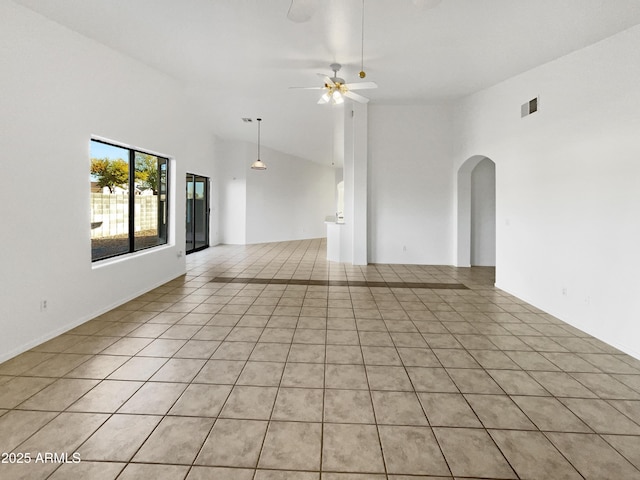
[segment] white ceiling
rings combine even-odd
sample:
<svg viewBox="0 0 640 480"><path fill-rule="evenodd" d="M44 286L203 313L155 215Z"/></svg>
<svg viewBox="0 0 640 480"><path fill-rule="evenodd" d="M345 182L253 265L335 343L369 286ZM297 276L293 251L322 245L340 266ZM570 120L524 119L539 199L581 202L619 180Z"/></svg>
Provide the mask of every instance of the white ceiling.
<svg viewBox="0 0 640 480"><path fill-rule="evenodd" d="M149 65L185 83L194 102L203 111L212 131L224 138L255 141L256 125L242 123L241 117L262 117L262 141L265 146L327 164L331 162L331 106L317 106L318 91L288 90L289 86L320 86L316 72L331 74L329 63L338 62L344 65L339 75L349 81L358 81L361 50L361 0L326 0L308 23L294 23L285 18L292 0L14 0L19 3L67 27ZM640 0L445 0L433 9L419 10L411 0L366 0L364 57L367 79L377 82L380 88L360 92L371 99L371 103L423 103L446 102L472 93L640 23Z"/></svg>

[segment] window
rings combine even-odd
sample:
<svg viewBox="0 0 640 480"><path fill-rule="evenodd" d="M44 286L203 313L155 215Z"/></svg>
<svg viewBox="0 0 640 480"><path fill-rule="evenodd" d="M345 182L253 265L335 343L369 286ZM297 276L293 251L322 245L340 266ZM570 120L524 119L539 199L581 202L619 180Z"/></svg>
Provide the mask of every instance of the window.
<svg viewBox="0 0 640 480"><path fill-rule="evenodd" d="M165 244L168 240L168 186L169 162L167 158L91 139L91 167L90 171L91 187L91 230L92 262Z"/></svg>

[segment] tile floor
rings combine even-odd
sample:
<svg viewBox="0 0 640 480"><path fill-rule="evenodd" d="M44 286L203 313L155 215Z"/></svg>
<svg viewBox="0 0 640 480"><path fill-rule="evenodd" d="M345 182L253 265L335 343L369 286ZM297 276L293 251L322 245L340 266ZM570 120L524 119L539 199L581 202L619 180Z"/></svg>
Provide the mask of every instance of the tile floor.
<svg viewBox="0 0 640 480"><path fill-rule="evenodd" d="M640 362L492 286L493 269L397 265L351 266L326 262L324 241L316 240L247 246L218 246L187 257L189 273L0 365L0 452L39 453L80 454L81 463L0 464L1 479L41 479L267 480L552 479L640 479ZM454 288L414 288L415 283L447 283ZM217 277L244 279L240 283L210 281ZM274 279L273 283L249 283L251 278Z"/></svg>

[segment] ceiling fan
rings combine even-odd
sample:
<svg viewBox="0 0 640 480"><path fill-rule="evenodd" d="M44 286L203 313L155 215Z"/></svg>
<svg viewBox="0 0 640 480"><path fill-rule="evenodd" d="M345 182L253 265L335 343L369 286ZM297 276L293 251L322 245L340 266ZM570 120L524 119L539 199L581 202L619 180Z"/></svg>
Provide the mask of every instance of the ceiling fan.
<svg viewBox="0 0 640 480"><path fill-rule="evenodd" d="M376 82L368 82L346 83L345 80L336 75L341 68L341 64L334 63L329 66L334 73L332 77L322 74L317 74L324 80L324 85L319 87L289 87L294 88L316 90L325 90L317 104L342 104L345 97L360 103L368 103L369 99L363 96L353 92L353 90L370 89L377 88Z"/></svg>

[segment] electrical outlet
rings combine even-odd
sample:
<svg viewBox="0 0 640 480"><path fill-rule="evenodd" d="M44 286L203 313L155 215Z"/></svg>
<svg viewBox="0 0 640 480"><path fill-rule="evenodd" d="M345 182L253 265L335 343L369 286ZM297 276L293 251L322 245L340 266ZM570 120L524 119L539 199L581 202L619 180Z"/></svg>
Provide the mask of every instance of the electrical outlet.
<svg viewBox="0 0 640 480"><path fill-rule="evenodd" d="M563 296L567 296L567 287L562 287L562 294Z"/></svg>
<svg viewBox="0 0 640 480"><path fill-rule="evenodd" d="M403 252L406 252L407 251L407 247L405 246L403 246Z"/></svg>
<svg viewBox="0 0 640 480"><path fill-rule="evenodd" d="M180 249L177 253L177 257L179 258L183 256L183 251L181 250Z"/></svg>
<svg viewBox="0 0 640 480"><path fill-rule="evenodd" d="M42 299L40 303L40 310L41 312L45 312L47 310L48 304L47 300L46 299Z"/></svg>

